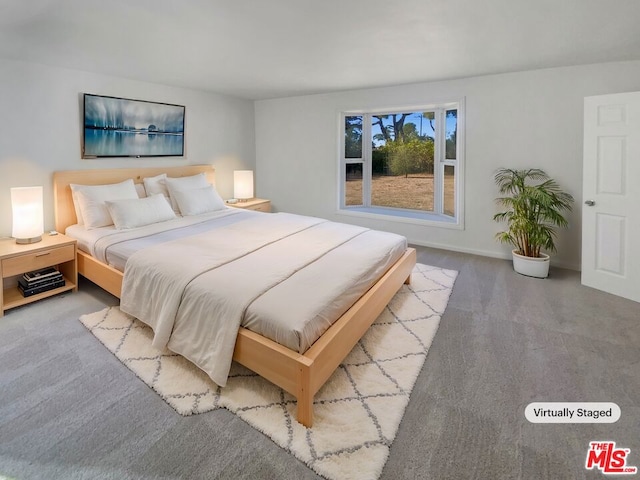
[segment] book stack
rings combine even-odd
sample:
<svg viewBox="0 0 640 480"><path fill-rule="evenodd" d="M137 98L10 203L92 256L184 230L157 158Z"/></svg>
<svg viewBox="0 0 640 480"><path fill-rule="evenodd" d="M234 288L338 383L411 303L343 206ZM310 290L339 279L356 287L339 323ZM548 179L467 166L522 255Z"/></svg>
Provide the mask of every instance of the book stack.
<svg viewBox="0 0 640 480"><path fill-rule="evenodd" d="M22 295L26 297L64 286L65 282L63 274L53 267L49 267L44 269L36 271L24 273L18 280L18 288Z"/></svg>

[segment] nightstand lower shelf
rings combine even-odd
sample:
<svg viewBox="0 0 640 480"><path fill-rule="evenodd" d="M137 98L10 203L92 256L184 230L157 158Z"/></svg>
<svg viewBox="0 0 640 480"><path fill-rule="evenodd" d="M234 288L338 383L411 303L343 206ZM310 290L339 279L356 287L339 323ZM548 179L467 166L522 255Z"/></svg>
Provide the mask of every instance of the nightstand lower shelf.
<svg viewBox="0 0 640 480"><path fill-rule="evenodd" d="M65 285L48 291L26 297L24 297L16 286L8 288L3 291L4 304L2 307L3 311L20 306L61 293L76 289L76 284L72 282L65 276Z"/></svg>

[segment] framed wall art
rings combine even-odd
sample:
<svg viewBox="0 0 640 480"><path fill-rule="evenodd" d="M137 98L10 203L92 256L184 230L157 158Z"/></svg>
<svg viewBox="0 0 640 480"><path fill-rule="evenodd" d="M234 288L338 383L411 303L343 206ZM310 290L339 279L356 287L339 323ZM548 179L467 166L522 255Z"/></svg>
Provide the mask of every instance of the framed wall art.
<svg viewBox="0 0 640 480"><path fill-rule="evenodd" d="M89 94L85 93L83 100L83 117L84 123L82 149L82 158L119 157L184 157L184 132L185 106Z"/></svg>

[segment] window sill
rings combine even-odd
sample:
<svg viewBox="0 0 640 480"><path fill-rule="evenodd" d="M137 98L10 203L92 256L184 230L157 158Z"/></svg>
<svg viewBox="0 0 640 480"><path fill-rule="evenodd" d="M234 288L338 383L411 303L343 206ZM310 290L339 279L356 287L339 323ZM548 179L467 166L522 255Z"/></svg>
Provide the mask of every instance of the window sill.
<svg viewBox="0 0 640 480"><path fill-rule="evenodd" d="M464 229L463 225L457 219L444 215L432 213L401 209L378 207L350 207L348 208L339 209L336 213L340 215L389 221L453 229Z"/></svg>

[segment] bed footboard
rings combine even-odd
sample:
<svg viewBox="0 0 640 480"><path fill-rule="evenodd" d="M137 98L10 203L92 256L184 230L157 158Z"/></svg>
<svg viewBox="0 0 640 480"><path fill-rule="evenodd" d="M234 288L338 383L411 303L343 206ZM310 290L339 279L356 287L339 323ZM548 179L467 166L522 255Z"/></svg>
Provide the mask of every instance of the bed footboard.
<svg viewBox="0 0 640 480"><path fill-rule="evenodd" d="M236 343L233 359L286 391L297 398L297 420L304 425L311 428L313 421L313 402L314 396L353 348L403 284L408 282L416 260L416 249L409 248L404 254L370 290L364 295L317 340L304 354L300 354L246 329L241 328Z"/></svg>

